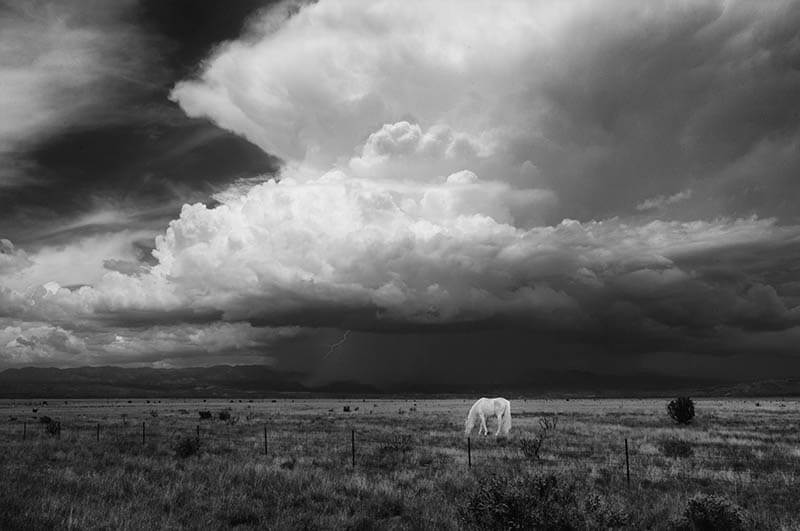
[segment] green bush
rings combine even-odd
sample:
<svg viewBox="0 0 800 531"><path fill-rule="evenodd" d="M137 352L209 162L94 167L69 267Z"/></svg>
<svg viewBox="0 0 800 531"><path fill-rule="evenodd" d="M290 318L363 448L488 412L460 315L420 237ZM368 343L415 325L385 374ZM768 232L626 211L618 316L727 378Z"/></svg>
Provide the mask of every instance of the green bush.
<svg viewBox="0 0 800 531"><path fill-rule="evenodd" d="M521 450L523 454L526 458L535 460L539 458L539 453L543 440L535 438L521 438L519 441L519 445Z"/></svg>
<svg viewBox="0 0 800 531"><path fill-rule="evenodd" d="M218 416L220 421L226 421L230 420L231 416L231 412L227 410L223 410L219 412Z"/></svg>
<svg viewBox="0 0 800 531"><path fill-rule="evenodd" d="M45 425L45 430L48 435L55 436L59 434L61 429L60 422L52 421Z"/></svg>
<svg viewBox="0 0 800 531"><path fill-rule="evenodd" d="M181 458L187 458L199 452L200 444L198 439L191 437L183 437L177 441L174 448L175 456Z"/></svg>
<svg viewBox="0 0 800 531"><path fill-rule="evenodd" d="M403 453L411 451L414 446L413 438L409 435L397 435L388 439L383 445L381 449L387 452L392 452Z"/></svg>
<svg viewBox="0 0 800 531"><path fill-rule="evenodd" d="M692 445L687 441L679 439L665 439L660 442L660 448L663 455L672 458L677 458L690 457L694 455L694 451Z"/></svg>
<svg viewBox="0 0 800 531"><path fill-rule="evenodd" d="M694 401L688 397L680 397L668 403L667 410L669 415L677 424L687 424L691 423L695 415Z"/></svg>
<svg viewBox="0 0 800 531"><path fill-rule="evenodd" d="M565 482L553 474L541 475L523 473L506 475L497 474L482 478L470 496L462 512L462 518L467 527L486 529L608 529L627 525L629 517L626 511L596 494L581 493L574 482Z"/></svg>
<svg viewBox="0 0 800 531"><path fill-rule="evenodd" d="M748 529L749 518L743 509L725 497L713 495L697 494L690 499L684 512L676 528L681 530L704 531L735 531Z"/></svg>

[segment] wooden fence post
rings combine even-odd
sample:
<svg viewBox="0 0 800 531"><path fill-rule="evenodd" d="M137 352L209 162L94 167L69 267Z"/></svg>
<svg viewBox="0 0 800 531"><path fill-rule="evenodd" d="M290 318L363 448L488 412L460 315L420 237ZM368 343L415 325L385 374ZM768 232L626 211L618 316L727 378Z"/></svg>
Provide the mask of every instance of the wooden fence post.
<svg viewBox="0 0 800 531"><path fill-rule="evenodd" d="M627 485L629 488L630 484L630 478L629 457L628 440L626 437L625 442L625 447L626 469L626 475Z"/></svg>
<svg viewBox="0 0 800 531"><path fill-rule="evenodd" d="M351 463L354 468L355 466L355 429L351 430Z"/></svg>
<svg viewBox="0 0 800 531"><path fill-rule="evenodd" d="M468 463L468 467L472 468L471 467L471 439L469 436L467 439Z"/></svg>
<svg viewBox="0 0 800 531"><path fill-rule="evenodd" d="M145 423L143 420L142 425L142 445L146 444L145 443Z"/></svg>
<svg viewBox="0 0 800 531"><path fill-rule="evenodd" d="M267 428L268 427L264 426L264 455L267 456L268 454L268 445L267 432Z"/></svg>

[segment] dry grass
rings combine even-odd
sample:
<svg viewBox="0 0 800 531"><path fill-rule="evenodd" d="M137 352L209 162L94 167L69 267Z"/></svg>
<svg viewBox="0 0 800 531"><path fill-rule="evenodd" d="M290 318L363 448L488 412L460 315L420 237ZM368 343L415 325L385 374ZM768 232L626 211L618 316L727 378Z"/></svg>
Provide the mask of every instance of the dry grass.
<svg viewBox="0 0 800 531"><path fill-rule="evenodd" d="M47 407L33 401L0 401L0 529L73 528L79 529L248 528L453 529L510 525L516 521L547 527L541 518L558 516L566 527L668 528L680 525L689 501L698 494L717 494L743 510L754 529L791 529L800 527L800 501L796 496L800 474L800 440L795 428L800 420L800 401L781 400L698 400L696 421L690 427L676 427L665 413L665 400L513 400L514 426L509 441L473 437L473 467L469 469L461 428L469 403L464 400L278 400L118 401L51 401ZM519 441L537 436L542 416L559 415L558 427L547 438L536 461L524 457ZM677 459L663 455L663 443L677 439L691 445L692 454ZM179 442L195 438L200 425L198 453L180 459L174 451ZM36 415L47 415L62 423L61 439L46 434ZM519 508L512 514L488 511L480 500L490 494L504 506ZM629 488L625 482L624 438L629 439L632 481ZM537 486L537 512L527 512L531 485ZM356 433L356 467L351 467L351 429ZM219 421L220 411L228 411L238 422ZM212 412L214 419L199 421L199 410ZM268 427L267 456L264 452L263 429ZM22 440L22 423L27 421L27 440ZM141 423L145 423L145 444L141 444ZM96 441L96 424L101 424L100 442Z"/></svg>

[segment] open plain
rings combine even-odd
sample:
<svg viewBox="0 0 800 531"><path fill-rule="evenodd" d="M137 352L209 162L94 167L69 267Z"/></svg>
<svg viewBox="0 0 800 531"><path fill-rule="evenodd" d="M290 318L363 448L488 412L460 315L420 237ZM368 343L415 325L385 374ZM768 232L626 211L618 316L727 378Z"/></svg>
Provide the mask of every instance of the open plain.
<svg viewBox="0 0 800 531"><path fill-rule="evenodd" d="M678 427L665 413L666 399L512 399L513 427L509 439L471 435L469 456L462 425L471 399L276 399L5 400L0 402L0 528L4 529L325 528L447 529L524 527L665 529L698 526L697 518L724 527L742 522L746 528L791 529L800 527L800 432L800 401L793 399L697 399L694 423ZM200 412L210 412L211 419L200 419ZM540 420L550 420L546 431Z"/></svg>

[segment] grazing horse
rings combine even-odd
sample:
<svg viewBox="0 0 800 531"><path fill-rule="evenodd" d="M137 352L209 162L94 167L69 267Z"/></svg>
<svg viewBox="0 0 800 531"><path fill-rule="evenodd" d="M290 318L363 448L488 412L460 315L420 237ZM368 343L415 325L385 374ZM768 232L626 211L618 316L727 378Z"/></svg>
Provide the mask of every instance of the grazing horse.
<svg viewBox="0 0 800 531"><path fill-rule="evenodd" d="M479 434L488 435L488 429L486 425L486 416L496 416L498 421L498 427L495 436L507 436L511 427L511 412L509 400L499 397L497 398L481 398L474 403L470 410L465 423L465 435L469 436L473 429L477 420L480 419L480 425Z"/></svg>

